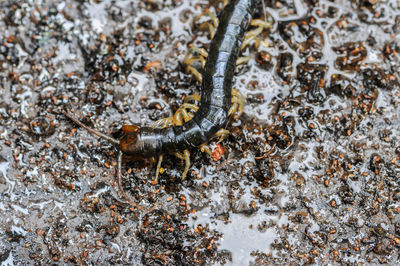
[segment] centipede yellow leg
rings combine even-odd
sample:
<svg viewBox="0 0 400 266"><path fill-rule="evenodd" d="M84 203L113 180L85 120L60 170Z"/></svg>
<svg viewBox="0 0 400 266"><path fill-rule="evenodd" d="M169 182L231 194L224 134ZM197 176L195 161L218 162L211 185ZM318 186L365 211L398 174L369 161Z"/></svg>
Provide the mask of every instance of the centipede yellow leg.
<svg viewBox="0 0 400 266"><path fill-rule="evenodd" d="M195 24L198 20L203 19L205 15L209 17L210 18L212 23L208 22L204 22L200 24L199 28L202 29L206 28L207 29L209 30L211 37L213 40L216 30L217 26L218 28L219 21L218 19L213 12L212 12L208 10L202 13L194 19Z"/></svg>
<svg viewBox="0 0 400 266"><path fill-rule="evenodd" d="M184 63L186 66L186 72L190 73L190 74L194 75L199 82L202 82L202 76L200 72L192 65L195 62L200 62L201 66L203 70L206 62L206 59L208 55L207 51L203 48L192 47L185 57ZM194 54L198 54L199 55L194 55Z"/></svg>
<svg viewBox="0 0 400 266"><path fill-rule="evenodd" d="M267 29L271 28L272 24L261 19L254 19L251 21L251 25L253 26L257 26L257 28L253 30L247 32L243 41L241 49L243 49L247 46L253 41L255 42L255 46L257 49L260 43L260 39L258 36L266 29Z"/></svg>
<svg viewBox="0 0 400 266"><path fill-rule="evenodd" d="M185 161L185 168L181 178L182 182L186 177L190 167L190 153L187 149L182 152L184 153L178 152L177 151L174 155L178 158Z"/></svg>
<svg viewBox="0 0 400 266"><path fill-rule="evenodd" d="M168 117L160 119L155 122L154 123L152 126L154 128L163 128L168 127L173 125L173 117Z"/></svg>
<svg viewBox="0 0 400 266"><path fill-rule="evenodd" d="M183 123L188 121L192 119L193 117L193 113L190 113L185 110L188 109L192 111L192 112L196 112L197 111L199 107L196 105L185 102L175 113L172 117L168 117L161 119L157 120L153 125L152 127L155 128L163 128L168 127L173 125L178 126L182 125ZM194 96L196 100L199 96Z"/></svg>
<svg viewBox="0 0 400 266"><path fill-rule="evenodd" d="M155 179L153 180L153 184L157 184L158 183L158 179L160 172L161 168L161 164L163 160L163 155L160 155L158 158L158 160L156 170Z"/></svg>
<svg viewBox="0 0 400 266"><path fill-rule="evenodd" d="M183 103L181 107L176 111L173 117L173 124L177 126L181 126L184 122L186 122L190 121L193 117L194 116L193 112L198 112L196 111L200 108L197 105L188 103ZM187 109L193 111L191 112L187 112L186 108Z"/></svg>
<svg viewBox="0 0 400 266"><path fill-rule="evenodd" d="M258 28L252 31L247 32L245 36L244 41L243 41L241 49L243 49L247 46L254 40L255 44L254 44L256 48L258 48L260 41L258 37L258 35L262 33L263 29L262 28Z"/></svg>
<svg viewBox="0 0 400 266"><path fill-rule="evenodd" d="M192 47L188 53L186 54L184 62L187 66L191 65L194 62L199 61L201 64L202 68L204 68L208 54L203 48L200 48ZM197 54L199 55L194 55Z"/></svg>
<svg viewBox="0 0 400 266"><path fill-rule="evenodd" d="M252 58L249 56L245 56L247 57L239 57L236 62L237 67L239 65L248 63L248 61Z"/></svg>
<svg viewBox="0 0 400 266"><path fill-rule="evenodd" d="M217 28L219 24L219 21L217 17L213 12L210 11L206 13L210 16L214 27Z"/></svg>
<svg viewBox="0 0 400 266"><path fill-rule="evenodd" d="M199 25L199 29L203 30L205 29L209 31L211 39L213 39L215 35L216 31L216 27L210 23L208 22L204 22Z"/></svg>
<svg viewBox="0 0 400 266"><path fill-rule="evenodd" d="M213 136L215 137L219 137L219 138L218 142L220 142L227 138L230 134L230 131L227 130L223 128L219 129L221 130L216 131L218 132ZM201 152L205 152L206 153L210 156L212 157L212 151L208 145L206 144L208 143L204 143L199 146Z"/></svg>
<svg viewBox="0 0 400 266"><path fill-rule="evenodd" d="M196 61L200 61L202 68L204 68L206 61L207 56L208 58L208 52L203 48L193 47L192 46L187 54L186 54L184 62L187 65L189 65Z"/></svg>
<svg viewBox="0 0 400 266"><path fill-rule="evenodd" d="M188 122L191 118L192 120L193 114L191 113L187 113L186 108L190 109L193 108L197 110L198 108L196 105L192 104L184 103L177 111L174 116L174 125L178 126L182 125L184 121ZM187 149L182 152L184 153L178 152L177 151L174 155L180 159L185 161L185 168L181 178L183 180L185 179L190 167L190 153Z"/></svg>
<svg viewBox="0 0 400 266"><path fill-rule="evenodd" d="M203 49L205 48L191 47L191 53L196 53L200 55L205 58L209 57L208 56L208 54L207 50Z"/></svg>
<svg viewBox="0 0 400 266"><path fill-rule="evenodd" d="M210 156L212 156L212 152L210 148L208 147L207 143L204 143L199 146L201 152L205 152Z"/></svg>
<svg viewBox="0 0 400 266"><path fill-rule="evenodd" d="M201 84L202 82L202 75L198 70L191 66L188 66L187 68L189 73L193 75Z"/></svg>
<svg viewBox="0 0 400 266"><path fill-rule="evenodd" d="M228 112L228 116L233 116L233 119L237 119L240 117L244 110L244 108L246 101L245 96L242 94L236 89L232 89L232 96L231 100L232 104Z"/></svg>
<svg viewBox="0 0 400 266"><path fill-rule="evenodd" d="M265 20L261 19L254 19L251 21L251 25L254 26L260 27L264 29L268 29L272 27L272 22L266 22Z"/></svg>
<svg viewBox="0 0 400 266"><path fill-rule="evenodd" d="M220 142L225 139L230 135L230 131L227 130L223 128L221 128L221 129L217 131L217 133L213 136L218 137L219 137L218 143L219 142Z"/></svg>
<svg viewBox="0 0 400 266"><path fill-rule="evenodd" d="M173 119L173 124L176 126L182 126L184 122L190 121L193 117L194 116L193 114L188 112L183 108L181 109L180 109L174 114Z"/></svg>
<svg viewBox="0 0 400 266"><path fill-rule="evenodd" d="M193 95L188 95L184 100L185 104L187 102L193 101L197 101L198 103L201 99L201 95L197 94L191 94Z"/></svg>
<svg viewBox="0 0 400 266"><path fill-rule="evenodd" d="M188 54L185 58L184 63L188 66L186 67L191 66L192 63L195 62L200 62L202 67L203 68L204 68L206 60L206 58L205 58L201 55L193 56L195 55Z"/></svg>

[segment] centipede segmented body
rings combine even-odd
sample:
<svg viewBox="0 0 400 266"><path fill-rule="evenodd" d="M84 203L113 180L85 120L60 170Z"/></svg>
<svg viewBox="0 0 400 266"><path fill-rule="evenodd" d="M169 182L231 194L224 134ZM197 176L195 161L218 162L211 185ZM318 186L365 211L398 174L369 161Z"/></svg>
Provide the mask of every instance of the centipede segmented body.
<svg viewBox="0 0 400 266"><path fill-rule="evenodd" d="M231 106L231 100L232 82L237 59L239 54L245 33L250 24L253 15L260 0L232 0L225 7L220 16L220 21L215 35L210 45L207 61L204 70L201 91L201 99L199 108L192 119L180 126L172 126L164 128L142 127L135 125L126 125L122 127L122 137L118 140L105 135L85 126L78 120L68 113L63 113L72 120L92 133L112 143L120 150L119 157L119 167L122 160L122 154L128 155L134 158L141 158L154 157L162 154L171 153L184 150L192 147L196 147L208 141L214 136L217 131L225 126L228 120L228 112Z"/></svg>
<svg viewBox="0 0 400 266"><path fill-rule="evenodd" d="M148 157L156 156L160 154L182 150L192 147L196 147L208 141L221 128L225 126L228 118L228 112L231 105L231 99L232 81L237 59L245 32L249 25L256 6L256 0L234 0L227 5L221 14L220 23L215 36L211 43L209 53L204 72L199 110L191 120L181 126L174 126L166 128L158 128L144 127L133 130L133 132L128 132L122 137L118 148L125 154L133 156Z"/></svg>

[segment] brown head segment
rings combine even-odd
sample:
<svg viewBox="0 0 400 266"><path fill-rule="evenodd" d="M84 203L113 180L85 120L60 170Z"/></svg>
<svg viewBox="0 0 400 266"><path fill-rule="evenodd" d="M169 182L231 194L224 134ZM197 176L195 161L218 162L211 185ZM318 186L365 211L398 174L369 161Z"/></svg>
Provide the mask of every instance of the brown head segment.
<svg viewBox="0 0 400 266"><path fill-rule="evenodd" d="M125 154L133 156L140 156L143 149L143 145L141 145L142 142L140 136L141 130L139 126L135 125L123 125L121 129L121 130L123 134L120 140L119 145L120 150Z"/></svg>
<svg viewBox="0 0 400 266"><path fill-rule="evenodd" d="M138 132L140 131L140 127L136 125L123 125L121 130L123 130L121 131L125 134L131 133Z"/></svg>

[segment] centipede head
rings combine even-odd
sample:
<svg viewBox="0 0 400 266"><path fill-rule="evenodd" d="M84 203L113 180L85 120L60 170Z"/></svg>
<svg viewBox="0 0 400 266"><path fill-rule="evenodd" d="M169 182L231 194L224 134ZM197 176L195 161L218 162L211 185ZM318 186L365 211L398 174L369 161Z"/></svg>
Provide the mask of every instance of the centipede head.
<svg viewBox="0 0 400 266"><path fill-rule="evenodd" d="M140 136L140 127L136 125L123 125L121 129L122 136L121 137L119 143L119 147L120 149L124 154L139 158L143 157L141 155L143 151L143 147L142 142Z"/></svg>

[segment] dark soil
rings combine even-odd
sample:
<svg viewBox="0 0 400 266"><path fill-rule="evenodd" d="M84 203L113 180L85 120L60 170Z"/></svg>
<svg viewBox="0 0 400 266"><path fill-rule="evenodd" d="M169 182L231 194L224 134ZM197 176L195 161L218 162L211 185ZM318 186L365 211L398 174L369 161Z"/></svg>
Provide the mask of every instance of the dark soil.
<svg viewBox="0 0 400 266"><path fill-rule="evenodd" d="M109 135L115 135L123 124L149 125L174 113L187 95L199 92L200 84L187 70L184 60L191 47L209 48L210 36L207 24L211 19L208 13L219 14L222 5L217 1L185 0L141 1L44 1L0 1L0 261L2 265L41 264L119 264L172 265L213 264L330 264L396 264L399 259L400 235L400 2L394 0L306 1L265 1L266 12L260 7L255 17L267 21L272 26L258 35L259 46L255 40L241 52L251 60L237 67L234 86L247 98L243 116L228 126L231 135L221 142L211 141L212 157L196 149L191 150L191 168L186 179L181 181L184 163L172 155L165 155L158 184L152 183L156 164L154 160L133 161L125 158L122 169L123 189L143 210L132 207L121 195L115 180L116 148L78 127L61 113L70 109L85 124Z"/></svg>

